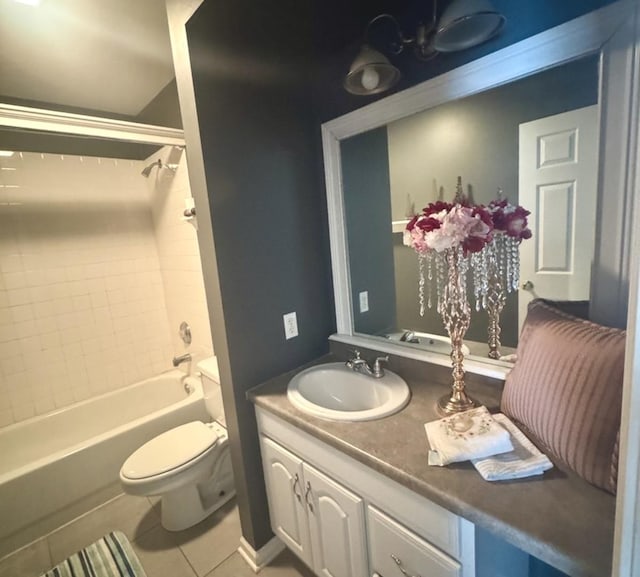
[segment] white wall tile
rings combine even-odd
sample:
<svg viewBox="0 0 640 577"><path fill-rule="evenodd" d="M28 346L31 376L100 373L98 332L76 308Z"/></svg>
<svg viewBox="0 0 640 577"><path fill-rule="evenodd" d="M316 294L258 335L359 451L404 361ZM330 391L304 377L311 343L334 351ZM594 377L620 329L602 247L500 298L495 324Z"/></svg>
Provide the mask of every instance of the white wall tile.
<svg viewBox="0 0 640 577"><path fill-rule="evenodd" d="M121 387L169 368L172 350L169 326L147 182L140 176L141 162L117 162L93 158L65 157L24 153L14 177L29 183L21 191L21 207L13 207L10 214L0 205L0 392L5 391L4 406L0 404L0 427ZM135 330L140 326L153 327L141 337ZM126 348L129 366L123 367L122 345ZM136 360L148 356L152 361L140 364Z"/></svg>

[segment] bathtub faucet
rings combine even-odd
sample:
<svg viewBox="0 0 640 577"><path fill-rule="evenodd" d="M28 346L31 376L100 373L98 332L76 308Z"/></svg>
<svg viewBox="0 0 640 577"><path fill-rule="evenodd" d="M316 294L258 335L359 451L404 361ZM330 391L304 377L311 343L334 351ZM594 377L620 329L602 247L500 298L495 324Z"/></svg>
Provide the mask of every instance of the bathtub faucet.
<svg viewBox="0 0 640 577"><path fill-rule="evenodd" d="M176 356L172 359L172 363L174 367L178 367L181 363L189 362L193 359L192 358L190 353L186 353L180 356Z"/></svg>

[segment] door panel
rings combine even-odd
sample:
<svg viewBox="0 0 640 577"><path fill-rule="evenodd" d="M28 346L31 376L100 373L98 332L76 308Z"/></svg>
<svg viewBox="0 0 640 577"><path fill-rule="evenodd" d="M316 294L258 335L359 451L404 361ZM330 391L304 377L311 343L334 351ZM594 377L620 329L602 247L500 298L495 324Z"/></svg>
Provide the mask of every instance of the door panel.
<svg viewBox="0 0 640 577"><path fill-rule="evenodd" d="M307 504L314 562L314 569L316 574L323 577L367 577L367 570L364 513L364 505L361 499L322 473L305 463L304 467L305 489L305 500Z"/></svg>

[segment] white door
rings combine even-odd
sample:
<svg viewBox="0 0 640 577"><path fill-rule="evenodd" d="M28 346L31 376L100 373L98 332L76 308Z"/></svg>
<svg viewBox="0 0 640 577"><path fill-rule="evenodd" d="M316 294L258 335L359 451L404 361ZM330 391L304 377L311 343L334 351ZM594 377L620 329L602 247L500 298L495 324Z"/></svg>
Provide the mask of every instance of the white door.
<svg viewBox="0 0 640 577"><path fill-rule="evenodd" d="M314 562L314 573L320 577L368 577L367 567L364 512L364 505L362 499L355 495L327 476L305 463L304 467L305 491L305 503L307 504Z"/></svg>
<svg viewBox="0 0 640 577"><path fill-rule="evenodd" d="M265 482L270 512L271 527L275 534L295 553L308 565L312 567L312 559L310 538L305 503L303 499L303 478L302 461L297 457L267 437L261 436L261 448L265 477Z"/></svg>
<svg viewBox="0 0 640 577"><path fill-rule="evenodd" d="M594 248L597 193L598 139L597 121L598 105L587 107L521 124L519 129L519 203L531 212L529 219L533 237L520 245L521 267L520 273L521 287L519 294L519 329L524 321L529 301L538 297L556 300L589 300L591 270Z"/></svg>

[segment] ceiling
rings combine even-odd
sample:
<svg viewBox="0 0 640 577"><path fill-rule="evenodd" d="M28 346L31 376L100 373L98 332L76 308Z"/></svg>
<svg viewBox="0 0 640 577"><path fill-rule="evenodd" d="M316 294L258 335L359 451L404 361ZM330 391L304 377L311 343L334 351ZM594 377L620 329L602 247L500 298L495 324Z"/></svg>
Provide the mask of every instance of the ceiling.
<svg viewBox="0 0 640 577"><path fill-rule="evenodd" d="M0 101L27 100L131 116L136 116L174 77L164 0L40 0L40 5L32 6L13 0L0 0Z"/></svg>

